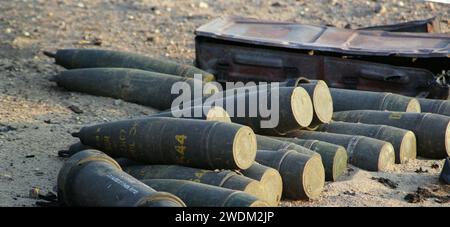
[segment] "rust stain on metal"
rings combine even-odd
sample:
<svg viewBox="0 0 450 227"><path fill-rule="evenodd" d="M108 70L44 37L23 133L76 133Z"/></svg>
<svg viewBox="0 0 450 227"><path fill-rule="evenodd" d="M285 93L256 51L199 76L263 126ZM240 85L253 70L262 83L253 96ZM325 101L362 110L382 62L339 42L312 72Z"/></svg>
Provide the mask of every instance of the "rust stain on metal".
<svg viewBox="0 0 450 227"><path fill-rule="evenodd" d="M250 18L232 17L220 17L200 27L196 30L196 34L200 36L217 38L232 41L237 41L250 44L257 44L278 47L285 47L297 49L345 53L349 54L386 56L393 55L408 57L446 57L450 51L450 36L443 34L399 33L381 31L377 30L370 31L366 30L359 30L343 29L332 27L270 21L262 21Z"/></svg>
<svg viewBox="0 0 450 227"><path fill-rule="evenodd" d="M293 78L304 77L311 79L323 79L330 87L350 89L390 92L411 96L423 95L432 98L447 98L449 85L439 80L439 74L443 71L450 71L450 36L442 34L416 33L356 30L290 23L263 21L254 19L230 17L221 17L197 29L196 34L196 65L202 69L214 74L219 82L234 81L285 81Z"/></svg>

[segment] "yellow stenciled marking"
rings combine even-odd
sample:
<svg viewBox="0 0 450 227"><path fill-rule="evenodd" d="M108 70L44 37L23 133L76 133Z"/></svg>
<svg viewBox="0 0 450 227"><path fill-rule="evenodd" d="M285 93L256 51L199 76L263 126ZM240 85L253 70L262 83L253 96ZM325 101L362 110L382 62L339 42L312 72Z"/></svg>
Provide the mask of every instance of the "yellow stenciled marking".
<svg viewBox="0 0 450 227"><path fill-rule="evenodd" d="M187 138L187 136L183 135L175 135L175 138L179 145L177 145L176 144L175 149L178 154L179 155L178 160L180 163L184 163L186 162L185 157L185 152L187 147L185 146L184 145Z"/></svg>
<svg viewBox="0 0 450 227"><path fill-rule="evenodd" d="M184 156L186 148L185 146L175 146L175 150L178 151L176 152L182 156Z"/></svg>
<svg viewBox="0 0 450 227"><path fill-rule="evenodd" d="M201 170L195 173L195 177L198 179L202 178L208 171L206 170Z"/></svg>
<svg viewBox="0 0 450 227"><path fill-rule="evenodd" d="M401 119L402 115L402 113L393 113L389 115L389 119L398 119L396 120Z"/></svg>
<svg viewBox="0 0 450 227"><path fill-rule="evenodd" d="M106 151L112 151L112 146L110 141L110 137L108 136L104 136L103 139L103 141L105 148Z"/></svg>
<svg viewBox="0 0 450 227"><path fill-rule="evenodd" d="M128 149L132 156L135 157L136 147L135 143L134 142L128 145Z"/></svg>
<svg viewBox="0 0 450 227"><path fill-rule="evenodd" d="M175 146L175 149L178 154L179 155L178 160L180 163L185 163L185 153L186 147L184 146Z"/></svg>
<svg viewBox="0 0 450 227"><path fill-rule="evenodd" d="M122 151L127 151L128 146L127 141L126 134L127 136L127 131L124 129L120 129L119 136L119 149Z"/></svg>
<svg viewBox="0 0 450 227"><path fill-rule="evenodd" d="M199 170L199 171L194 173L195 178L193 179L189 179L192 181L196 182L201 183L201 178L209 171L205 170Z"/></svg>
<svg viewBox="0 0 450 227"><path fill-rule="evenodd" d="M136 121L130 129L129 134L131 136L132 136L136 135L137 131L137 128L138 124Z"/></svg>
<svg viewBox="0 0 450 227"><path fill-rule="evenodd" d="M99 148L101 145L102 140L100 135L97 135L95 136L96 144ZM96 134L99 134L101 130L101 127L98 127L96 130Z"/></svg>
<svg viewBox="0 0 450 227"><path fill-rule="evenodd" d="M176 135L175 138L179 143L180 145L184 145L185 141L187 138L187 136L183 135Z"/></svg>
<svg viewBox="0 0 450 227"><path fill-rule="evenodd" d="M101 136L97 135L95 137L96 142L96 146L99 147L103 146L102 145L102 141Z"/></svg>

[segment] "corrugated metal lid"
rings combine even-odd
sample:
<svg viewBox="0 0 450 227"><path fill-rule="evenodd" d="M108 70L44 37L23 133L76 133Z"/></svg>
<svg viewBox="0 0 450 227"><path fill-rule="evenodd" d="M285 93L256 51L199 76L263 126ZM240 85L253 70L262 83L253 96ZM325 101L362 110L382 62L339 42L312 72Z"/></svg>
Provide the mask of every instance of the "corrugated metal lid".
<svg viewBox="0 0 450 227"><path fill-rule="evenodd" d="M408 33L377 31L371 31L344 29L324 26L308 25L294 23L267 21L263 21L251 18L231 17L220 17L200 27L196 31L196 35L225 40L261 45L290 48L295 49L324 51L358 55L372 55L385 56L392 55L408 57L421 57L425 58L434 57L450 57L450 35L444 34L414 33Z"/></svg>

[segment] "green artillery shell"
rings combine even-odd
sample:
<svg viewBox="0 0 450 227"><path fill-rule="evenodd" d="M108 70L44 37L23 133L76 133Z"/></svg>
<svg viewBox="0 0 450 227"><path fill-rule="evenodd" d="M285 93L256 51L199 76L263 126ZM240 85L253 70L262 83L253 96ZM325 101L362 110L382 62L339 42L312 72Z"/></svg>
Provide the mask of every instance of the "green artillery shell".
<svg viewBox="0 0 450 227"><path fill-rule="evenodd" d="M373 171L384 171L390 168L395 162L395 156L393 147L390 143L383 141L367 137L320 132L299 130L289 134L288 136L303 139L316 140L328 142L346 147L346 150L348 154L349 162L353 165L366 170Z"/></svg>
<svg viewBox="0 0 450 227"><path fill-rule="evenodd" d="M323 189L325 180L325 174L320 155L305 155L292 150L280 150L276 151L262 150L258 150L256 159L258 163L265 165L278 170L282 178L283 186L283 197L296 200L299 199L313 199L318 197L321 193Z"/></svg>
<svg viewBox="0 0 450 227"><path fill-rule="evenodd" d="M283 141L270 137L260 135L256 135L257 143L257 149L260 150L294 150L300 153L308 155L317 155L317 153L311 150L304 147L288 141Z"/></svg>
<svg viewBox="0 0 450 227"><path fill-rule="evenodd" d="M278 206L281 199L283 187L282 179L280 173L276 170L272 168L265 166L255 162L251 167L246 170L242 170L241 172L243 175L255 180L257 180L261 183L264 188L265 194L266 196L265 201L267 201L270 206Z"/></svg>
<svg viewBox="0 0 450 227"><path fill-rule="evenodd" d="M103 67L122 68L132 68L180 76L183 77L194 77L195 74L201 74L205 82L213 81L215 80L213 75L207 72L193 66L180 64L172 61L153 58L137 54L116 51L92 49L63 49L57 51L56 54L44 52L47 56L55 58L56 64L68 69L85 68L99 68Z"/></svg>
<svg viewBox="0 0 450 227"><path fill-rule="evenodd" d="M416 149L417 151L416 139L415 134L411 131L389 126L383 125L374 125L358 123L337 122L333 122L328 124L324 124L318 127L318 131L352 135L358 135L365 136L389 142L393 145L395 153L396 163L404 163L408 160L415 159L417 154Z"/></svg>
<svg viewBox="0 0 450 227"><path fill-rule="evenodd" d="M322 158L325 170L326 181L336 181L340 176L344 174L347 169L348 157L346 150L343 146L337 145L331 143L315 140L307 140L295 138L279 137L273 137L276 139L293 143L299 145L316 152L320 154Z"/></svg>
<svg viewBox="0 0 450 227"><path fill-rule="evenodd" d="M330 90L325 82L321 80L319 80L312 83L299 83L298 85L306 90L310 96L312 100L314 108L314 117L313 122L309 127L314 127L321 123L327 123L331 121L333 113L333 100L331 95Z"/></svg>
<svg viewBox="0 0 450 227"><path fill-rule="evenodd" d="M123 157L147 164L180 164L188 166L209 169L245 169L250 167L254 161L256 150L256 138L252 130L248 127L232 123L174 118L152 117L151 118L119 121L85 127L73 135L80 138L81 142L86 145L91 146L115 157Z"/></svg>
<svg viewBox="0 0 450 227"><path fill-rule="evenodd" d="M313 117L313 108L311 100L306 90L300 87L293 88L287 87L283 87L278 89L263 89L253 92L248 92L242 95L226 96L222 99L214 99L214 103L212 105L224 107L230 115L232 122L249 126L258 134L279 135L291 130L309 126ZM278 114L278 124L273 127L264 127L261 122L274 118L274 116L262 116L262 103L259 101L261 96L266 97L267 105L268 106L273 108L275 104L272 103L272 94L276 98L276 93L278 90L278 99L277 99L279 110L275 110L274 114ZM228 108L230 106L233 108Z"/></svg>
<svg viewBox="0 0 450 227"><path fill-rule="evenodd" d="M370 124L378 124L387 125L413 131L416 136L417 142L417 155L427 158L441 159L450 155L450 117L429 113L406 113L382 111L363 111L349 111L334 113L334 119L339 121L354 122L358 122Z"/></svg>
<svg viewBox="0 0 450 227"><path fill-rule="evenodd" d="M138 166L131 166L125 167L125 171L134 177L141 180L146 179L170 179L187 180L196 182L245 192L263 200L267 197L263 187L260 182L254 180L231 171L215 171L198 169L174 165L142 165Z"/></svg>
<svg viewBox="0 0 450 227"><path fill-rule="evenodd" d="M156 190L171 193L181 198L185 202L188 207L265 207L270 206L265 202L260 200L252 195L242 192L205 184L185 180L165 179L147 179L142 182Z"/></svg>
<svg viewBox="0 0 450 227"><path fill-rule="evenodd" d="M69 159L65 163L59 173L57 182L58 188L58 197L69 206L115 206L124 207L145 206L158 207L162 206L167 207L181 207L185 205L181 199L171 194L163 192L158 192L122 171L119 165L113 159L98 151L94 150L85 150L75 154Z"/></svg>
<svg viewBox="0 0 450 227"><path fill-rule="evenodd" d="M324 166L327 179L335 179L340 175L346 170L347 160L347 156L345 152L345 149L342 151L330 153L325 152L321 149L317 149L321 152L315 152L311 147L316 149L317 145L313 146L310 144L305 143L308 147L302 146L304 145L299 145L298 141L292 141L291 142L292 138L277 137L269 137L258 135L256 135L257 141L257 146L258 150L294 150L300 153L307 155L315 155L320 154ZM330 175L335 177L330 178Z"/></svg>
<svg viewBox="0 0 450 227"><path fill-rule="evenodd" d="M172 86L177 83L183 83L186 89L190 89L192 99L197 91L201 95L209 95L218 91L218 88L210 83L203 83L202 81L190 78L183 78L171 75L164 74L135 69L115 68L91 68L89 69L78 69L63 71L52 79L60 86L71 91L83 92L88 94L115 98L163 110L171 108L173 101L181 94L172 94Z"/></svg>
<svg viewBox="0 0 450 227"><path fill-rule="evenodd" d="M437 100L431 99L419 98L418 101L419 101L421 106L422 112L433 113L439 114L447 116L450 116L450 101L446 100Z"/></svg>
<svg viewBox="0 0 450 227"><path fill-rule="evenodd" d="M205 120L210 121L215 121L226 122L231 123L231 119L227 112L221 107L217 106L195 106L190 108L184 108L177 110L166 111L149 116L152 117L173 117L188 118Z"/></svg>
<svg viewBox="0 0 450 227"><path fill-rule="evenodd" d="M417 99L397 94L366 91L331 88L330 90L333 100L333 107L335 112L341 111L354 110L384 110L405 112L409 112L420 113L421 110L419 101Z"/></svg>

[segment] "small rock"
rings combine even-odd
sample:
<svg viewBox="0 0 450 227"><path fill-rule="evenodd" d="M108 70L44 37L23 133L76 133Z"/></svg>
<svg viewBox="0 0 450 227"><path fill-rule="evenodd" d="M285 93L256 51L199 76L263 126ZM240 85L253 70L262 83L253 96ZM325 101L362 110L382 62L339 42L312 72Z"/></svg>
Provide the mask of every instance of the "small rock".
<svg viewBox="0 0 450 227"><path fill-rule="evenodd" d="M442 204L447 203L449 203L450 201L450 196L446 196L448 197L444 197L435 199L435 202L438 203Z"/></svg>
<svg viewBox="0 0 450 227"><path fill-rule="evenodd" d="M6 28L5 31L5 33L9 34L12 33L13 30L10 28Z"/></svg>
<svg viewBox="0 0 450 227"><path fill-rule="evenodd" d="M433 163L431 166L431 168L436 169L440 168L440 165L436 163Z"/></svg>
<svg viewBox="0 0 450 227"><path fill-rule="evenodd" d="M273 7L281 7L284 5L279 2L275 2L270 5Z"/></svg>
<svg viewBox="0 0 450 227"><path fill-rule="evenodd" d="M39 196L41 191L39 187L32 187L34 188L30 189L29 193L29 197L35 199L39 199Z"/></svg>
<svg viewBox="0 0 450 227"><path fill-rule="evenodd" d="M415 170L416 173L428 173L428 170L421 169L423 168L421 166L420 168Z"/></svg>
<svg viewBox="0 0 450 227"><path fill-rule="evenodd" d="M398 183L396 183L389 179L381 177L380 178L374 177L370 178L373 180L377 180L380 183L392 189L394 189L398 187Z"/></svg>
<svg viewBox="0 0 450 227"><path fill-rule="evenodd" d="M92 44L97 46L101 46L103 44L103 40L100 38L96 37L92 40Z"/></svg>
<svg viewBox="0 0 450 227"><path fill-rule="evenodd" d="M117 100L114 100L113 104L116 106L118 106L122 104L123 102L123 101L119 99L115 99Z"/></svg>
<svg viewBox="0 0 450 227"><path fill-rule="evenodd" d="M356 192L352 191L346 191L342 194L346 195L355 196L356 194Z"/></svg>
<svg viewBox="0 0 450 227"><path fill-rule="evenodd" d="M51 119L46 119L45 118L44 123L51 124L52 123Z"/></svg>
<svg viewBox="0 0 450 227"><path fill-rule="evenodd" d="M135 19L134 16L130 15L128 17L129 20L134 20Z"/></svg>
<svg viewBox="0 0 450 227"><path fill-rule="evenodd" d="M84 3L80 2L77 4L77 7L81 8L85 8L85 7Z"/></svg>
<svg viewBox="0 0 450 227"><path fill-rule="evenodd" d="M5 132L14 131L18 129L14 127L13 126L0 124L0 132Z"/></svg>
<svg viewBox="0 0 450 227"><path fill-rule="evenodd" d="M43 176L44 174L45 173L39 170L41 169L37 168L34 170L34 175L37 176Z"/></svg>
<svg viewBox="0 0 450 227"><path fill-rule="evenodd" d="M5 179L9 181L13 181L13 177L11 175L4 173L6 174L0 174L0 179Z"/></svg>
<svg viewBox="0 0 450 227"><path fill-rule="evenodd" d="M404 7L405 5L406 4L402 1L399 1L398 4L399 7Z"/></svg>
<svg viewBox="0 0 450 227"><path fill-rule="evenodd" d="M427 3L428 9L429 7L432 11L436 11L436 9L435 5L431 2L427 2Z"/></svg>
<svg viewBox="0 0 450 227"><path fill-rule="evenodd" d="M408 203L418 203L424 201L424 198L423 198L417 194L415 193L409 193L411 194L407 194L404 198Z"/></svg>
<svg viewBox="0 0 450 227"><path fill-rule="evenodd" d="M385 14L387 10L385 6L379 3L377 3L374 7L374 12L378 14Z"/></svg>
<svg viewBox="0 0 450 227"><path fill-rule="evenodd" d="M207 3L203 2L200 2L199 4L199 8L203 9L207 9L209 7Z"/></svg>
<svg viewBox="0 0 450 227"><path fill-rule="evenodd" d="M24 31L23 34L25 37L29 37L30 35L30 33L26 31Z"/></svg>
<svg viewBox="0 0 450 227"><path fill-rule="evenodd" d="M84 111L79 108L79 107L75 105L71 105L67 107L72 111L77 114L82 114Z"/></svg>

